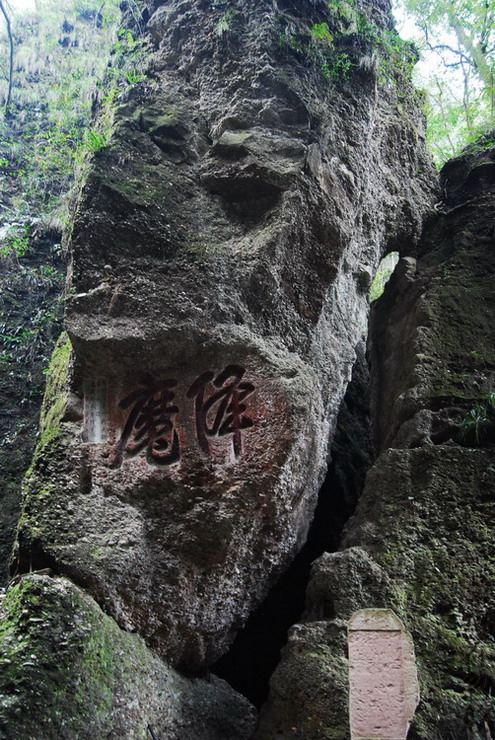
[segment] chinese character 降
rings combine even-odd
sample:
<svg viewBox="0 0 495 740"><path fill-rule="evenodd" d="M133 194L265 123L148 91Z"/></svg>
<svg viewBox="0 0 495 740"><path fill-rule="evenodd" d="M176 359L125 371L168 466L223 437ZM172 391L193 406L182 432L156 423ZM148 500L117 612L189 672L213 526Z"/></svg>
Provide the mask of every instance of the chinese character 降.
<svg viewBox="0 0 495 740"><path fill-rule="evenodd" d="M229 365L215 377L213 372L205 372L194 381L187 393L187 398L195 398L195 419L197 439L201 450L206 454L210 454L210 449L208 437L219 437L231 434L234 453L237 458L242 453L242 430L247 429L253 426L253 421L245 414L246 410L245 399L255 391L254 384L241 381L246 369L236 365Z"/></svg>

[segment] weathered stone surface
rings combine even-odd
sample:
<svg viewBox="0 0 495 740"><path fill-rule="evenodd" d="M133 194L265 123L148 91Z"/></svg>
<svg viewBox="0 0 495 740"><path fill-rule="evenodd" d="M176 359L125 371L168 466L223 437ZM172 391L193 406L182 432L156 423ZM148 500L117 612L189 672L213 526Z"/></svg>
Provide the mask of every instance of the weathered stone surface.
<svg viewBox="0 0 495 740"><path fill-rule="evenodd" d="M121 626L137 631L175 665L199 671L220 655L247 616L304 541L325 467L332 430L366 320L369 282L381 254L416 234L429 204L434 175L424 148L422 121L398 58L375 64L375 38L391 28L387 5L376 2L353 8L357 18L367 18L376 36L363 37L326 3L307 0L296 3L229 3L228 14L222 4L177 0L154 7L148 26L153 46L148 77L118 102L110 145L95 154L81 191L72 234L67 328L73 348L63 398L86 397L84 415L77 419L77 402L51 412L51 434L44 433L26 485L26 504L19 533L18 562L20 569L48 564L88 589ZM310 30L316 23L326 23L335 35L335 48L352 66L338 78L332 51L324 50Z"/></svg>
<svg viewBox="0 0 495 740"><path fill-rule="evenodd" d="M348 624L349 674L349 711L352 740L406 740L411 721L419 701L419 690L413 640L393 611L386 609L362 609L354 614Z"/></svg>
<svg viewBox="0 0 495 740"><path fill-rule="evenodd" d="M281 661L270 681L270 698L260 714L259 725L253 737L259 740L301 737L313 739L344 740L349 737L348 696L348 684L346 623L340 620L296 624L289 632L287 645L282 652Z"/></svg>
<svg viewBox="0 0 495 740"><path fill-rule="evenodd" d="M352 609L373 607L394 609L412 634L416 650L422 698L408 736L417 740L474 740L491 737L495 731L494 666L495 567L493 537L495 518L495 455L491 433L478 439L460 436L459 423L470 409L484 407L487 391L493 391L495 364L493 353L495 342L493 275L494 149L483 150L482 144L451 163L444 169L445 202L438 207L444 212L428 224L415 261L402 260L374 314L371 342L372 373L376 380L375 407L377 442L384 448L368 476L355 516L348 522L340 553L324 556L315 564L308 590L308 619L320 618L321 629L343 629ZM311 732L304 738L350 737L346 719L348 703L342 689L345 658L337 633L330 649L324 640L309 641L297 652L290 642L273 678L270 702L263 713L263 738L276 737L274 727L297 725L304 713L320 712L324 724L328 716L339 730L334 735ZM329 702L326 708L317 691L309 698L306 668L320 651L326 650L320 680ZM291 706L284 702L284 682L279 679L296 660L300 670L291 674ZM304 631L314 628L310 621L300 626Z"/></svg>
<svg viewBox="0 0 495 740"><path fill-rule="evenodd" d="M467 450L446 445L408 450L390 450L382 454L368 478L366 489L344 545L359 545L365 548L392 578L391 596L384 595L373 605L394 608L411 630L418 655L422 700L414 722L413 737L428 739L441 737L444 732L451 731L455 737L475 737L477 724L482 730L485 722L492 726L495 719L495 701L489 692L494 678L495 652L492 641L494 604L493 520L495 495L494 455L492 450Z"/></svg>
<svg viewBox="0 0 495 740"><path fill-rule="evenodd" d="M473 154L468 153L448 163L442 171L444 199L438 206L442 214L430 223L420 244L420 258L417 264L410 258L401 262L390 282L390 288L372 311L371 352L379 446L415 447L425 444L442 444L451 439L458 443L457 422L495 387L495 361L493 317L494 302L493 279L493 222L495 150L481 147Z"/></svg>
<svg viewBox="0 0 495 740"><path fill-rule="evenodd" d="M307 593L306 611L302 622L292 627L279 665L271 678L269 700L261 712L259 724L255 736L257 740L269 740L273 738L294 736L292 728L304 728L304 737L313 740L348 740L350 736L349 713L349 681L347 655L347 624L352 615L365 604L382 605L383 592L387 593L389 580L384 570L361 548L355 547L338 553L322 555L313 565Z"/></svg>
<svg viewBox="0 0 495 740"><path fill-rule="evenodd" d="M348 541L373 551L378 559L397 580L406 595L403 610L412 629L420 659L423 700L411 734L417 738L436 738L450 732L454 737L482 737L495 731L494 652L495 576L492 541L495 518L494 436L489 424L476 430L464 421L480 415L495 384L495 294L493 288L494 254L495 154L490 136L447 164L442 172L444 200L437 206L442 214L429 225L420 244L416 274L399 295L394 286L373 316L371 356L375 381L382 389L376 395L376 417L382 419L378 439L380 445L414 449L387 453L377 462L376 471L370 476L368 501L350 529ZM378 498L389 511L390 531L386 539L381 534L380 554L373 543ZM394 340L403 328L401 342ZM411 497L401 501L401 491Z"/></svg>
<svg viewBox="0 0 495 740"><path fill-rule="evenodd" d="M494 678L495 653L492 641L494 560L491 522L495 492L492 451L437 446L384 452L368 477L367 485L343 546L350 549L324 556L316 562L308 589L308 610L303 623L293 628L293 633L305 635L304 642L295 643L292 636L271 682L271 698L262 713L259 738L275 738L277 729L299 726L306 716L318 717L320 725L307 725L304 737L344 739L349 737L346 654L344 640L346 621L356 608L391 608L399 614L413 635L418 661L422 697L411 735L424 740L439 738L448 730L456 737L476 738L476 726L495 721L495 701L489 692ZM325 636L331 632L332 642Z"/></svg>
<svg viewBox="0 0 495 740"><path fill-rule="evenodd" d="M6 740L93 740L104 738L119 740L156 737L166 740L247 740L251 735L255 718L255 711L244 698L234 692L225 682L213 677L209 680L185 679L150 652L141 638L121 631L113 619L104 614L93 599L65 579L38 575L27 575L9 591L0 608L1 661L0 686L0 736Z"/></svg>

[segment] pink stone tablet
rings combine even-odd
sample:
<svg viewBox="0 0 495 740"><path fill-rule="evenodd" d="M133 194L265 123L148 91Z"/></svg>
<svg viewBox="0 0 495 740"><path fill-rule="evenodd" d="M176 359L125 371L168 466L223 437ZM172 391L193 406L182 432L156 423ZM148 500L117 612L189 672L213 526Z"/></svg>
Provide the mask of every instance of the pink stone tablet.
<svg viewBox="0 0 495 740"><path fill-rule="evenodd" d="M385 609L362 609L351 617L348 626L350 699L350 720L352 740L405 740L412 719L419 700L419 692L413 642L400 620L392 611Z"/></svg>

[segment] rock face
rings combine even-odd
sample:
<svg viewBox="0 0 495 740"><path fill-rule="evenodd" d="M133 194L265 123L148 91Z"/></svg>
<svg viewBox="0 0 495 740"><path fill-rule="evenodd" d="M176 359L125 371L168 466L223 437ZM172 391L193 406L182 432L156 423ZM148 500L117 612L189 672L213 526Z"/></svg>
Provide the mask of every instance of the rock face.
<svg viewBox="0 0 495 740"><path fill-rule="evenodd" d="M282 662L272 678L271 698L263 714L256 738L271 738L304 721L304 737L315 740L349 738L347 668L344 647L344 626L354 610L371 607L394 609L413 635L418 662L422 698L408 737L418 740L439 740L446 737L465 740L491 737L495 731L494 664L495 569L493 555L493 526L495 522L495 487L494 416L490 406L495 377L495 331L492 319L495 310L493 209L495 200L495 151L491 137L449 164L442 171L445 200L439 206L441 213L428 224L415 259L403 259L373 314L371 337L371 368L375 383L375 413L378 443L382 450L368 476L355 516L348 522L340 553L323 555L315 564L308 589L305 622L293 628Z"/></svg>
<svg viewBox="0 0 495 740"><path fill-rule="evenodd" d="M59 254L60 233L31 229L30 250L23 256L7 255L8 248L1 236L6 230L3 226L0 230L0 386L0 522L0 586L8 581L8 563L11 553L21 506L21 481L33 455L46 370L55 341L61 330L61 295L63 291L65 269Z"/></svg>
<svg viewBox="0 0 495 740"><path fill-rule="evenodd" d="M193 740L249 740L255 722L255 712L246 700L217 678L188 680L176 673L150 652L141 638L121 631L113 619L104 614L93 599L65 579L39 575L28 575L9 591L0 609L0 623L2 672L0 678L0 736L6 740L40 738L108 738L117 740L156 737L178 740L185 738Z"/></svg>
<svg viewBox="0 0 495 740"><path fill-rule="evenodd" d="M26 501L19 531L17 569L49 566L87 589L120 625L143 636L161 655L184 670L200 671L224 652L235 632L304 542L325 468L333 426L367 318L367 291L379 257L405 240L416 240L435 180L424 146L421 120L408 80L412 51L395 43L386 3L350 4L346 16L325 2L214 2L175 0L151 7L147 26L151 45L148 77L118 101L110 144L95 154L82 186L72 232L67 330L71 342L58 346L47 394L40 442L26 482Z"/></svg>

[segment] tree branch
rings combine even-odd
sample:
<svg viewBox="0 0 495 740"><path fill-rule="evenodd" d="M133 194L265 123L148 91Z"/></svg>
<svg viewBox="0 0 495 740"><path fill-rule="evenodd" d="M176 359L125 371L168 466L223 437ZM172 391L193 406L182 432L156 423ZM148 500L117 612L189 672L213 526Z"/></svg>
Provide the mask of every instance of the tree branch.
<svg viewBox="0 0 495 740"><path fill-rule="evenodd" d="M449 22L457 37L459 44L466 50L467 54L471 56L472 63L477 71L488 93L493 93L493 74L488 60L477 43L466 31L460 23L453 12L449 12Z"/></svg>
<svg viewBox="0 0 495 740"><path fill-rule="evenodd" d="M438 89L438 96L436 99L443 117L446 121L448 118L444 108L443 101L444 90L438 79L434 79ZM445 134L451 148L452 156L455 152L455 145L450 135L449 129L447 127Z"/></svg>
<svg viewBox="0 0 495 740"><path fill-rule="evenodd" d="M14 49L14 43L12 33L10 18L3 0L0 0L0 10L5 18L10 49L9 62L8 89L4 112L5 117L9 116L9 112L11 101L13 82Z"/></svg>
<svg viewBox="0 0 495 740"><path fill-rule="evenodd" d="M472 65L473 64L472 60L461 51L454 48L449 45L445 44L437 44L433 45L428 42L428 48L433 51L445 50L450 52L461 59L465 62Z"/></svg>

